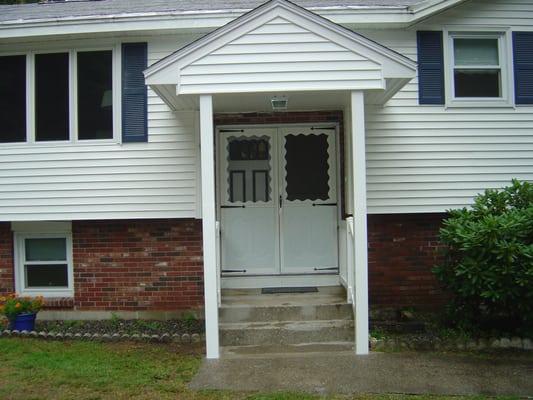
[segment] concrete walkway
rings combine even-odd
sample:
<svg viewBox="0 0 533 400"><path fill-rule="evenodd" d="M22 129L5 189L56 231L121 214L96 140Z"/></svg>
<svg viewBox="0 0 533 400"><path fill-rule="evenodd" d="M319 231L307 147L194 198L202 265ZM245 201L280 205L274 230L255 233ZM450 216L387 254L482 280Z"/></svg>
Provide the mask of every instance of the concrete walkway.
<svg viewBox="0 0 533 400"><path fill-rule="evenodd" d="M191 389L221 389L239 391L254 391L271 392L280 391L303 392L320 394L337 393L341 394L386 393L459 395L504 395L533 396L533 355L499 355L487 356L417 353L373 353L368 356L357 356L347 352L261 356L228 357L213 361L204 361L202 368L190 384Z"/></svg>

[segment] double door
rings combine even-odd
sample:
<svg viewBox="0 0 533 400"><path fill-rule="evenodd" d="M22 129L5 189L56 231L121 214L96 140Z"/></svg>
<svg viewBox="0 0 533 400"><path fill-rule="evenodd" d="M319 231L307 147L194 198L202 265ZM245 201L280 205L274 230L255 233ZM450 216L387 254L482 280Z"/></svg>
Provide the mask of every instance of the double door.
<svg viewBox="0 0 533 400"><path fill-rule="evenodd" d="M335 128L325 127L282 127L270 128L219 129L219 192L221 231L221 269L223 274L240 275L265 275L329 273L338 271L336 152Z"/></svg>

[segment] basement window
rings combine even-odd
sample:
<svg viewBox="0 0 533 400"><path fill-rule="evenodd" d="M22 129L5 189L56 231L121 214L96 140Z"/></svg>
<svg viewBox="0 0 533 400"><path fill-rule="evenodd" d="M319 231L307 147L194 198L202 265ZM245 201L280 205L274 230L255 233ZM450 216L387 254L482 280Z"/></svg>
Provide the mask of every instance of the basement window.
<svg viewBox="0 0 533 400"><path fill-rule="evenodd" d="M72 239L70 233L39 234L32 233L28 234L15 234L15 241L17 252L17 271L16 275L17 291L24 295L40 295L48 297L68 297L73 295L72 258Z"/></svg>

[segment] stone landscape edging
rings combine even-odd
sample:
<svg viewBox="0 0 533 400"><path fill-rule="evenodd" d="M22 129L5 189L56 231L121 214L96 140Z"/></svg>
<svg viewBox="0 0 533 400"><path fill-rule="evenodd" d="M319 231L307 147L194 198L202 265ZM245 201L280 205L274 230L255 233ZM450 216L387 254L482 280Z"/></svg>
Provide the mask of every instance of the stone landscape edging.
<svg viewBox="0 0 533 400"><path fill-rule="evenodd" d="M205 341L205 335L196 333L190 334L186 333L180 334L173 334L167 333L159 334L125 334L117 333L111 334L87 333L83 334L79 333L74 334L70 333L37 331L25 331L7 330L0 330L0 337L25 337L41 339L60 340L80 340L108 342L129 341L149 342L158 343L171 343L182 344L199 343Z"/></svg>
<svg viewBox="0 0 533 400"><path fill-rule="evenodd" d="M383 339L379 339L370 337L370 347L372 351L393 351L404 350L427 351L455 350L464 351L466 350L471 351L495 350L500 349L509 349L533 351L533 341L528 338L521 338L517 337L509 338L471 339L417 339L412 338L408 339L399 337Z"/></svg>

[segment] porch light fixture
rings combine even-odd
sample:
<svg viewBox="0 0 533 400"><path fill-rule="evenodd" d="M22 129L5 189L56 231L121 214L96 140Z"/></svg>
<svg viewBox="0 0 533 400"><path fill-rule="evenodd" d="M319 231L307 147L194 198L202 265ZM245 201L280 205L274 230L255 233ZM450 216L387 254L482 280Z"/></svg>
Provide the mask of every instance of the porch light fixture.
<svg viewBox="0 0 533 400"><path fill-rule="evenodd" d="M271 103L273 111L283 111L287 110L288 106L288 98L285 96L275 96L271 98Z"/></svg>

